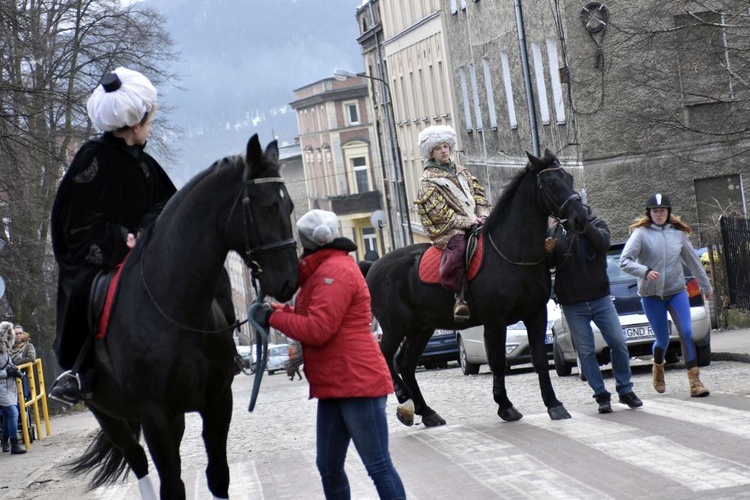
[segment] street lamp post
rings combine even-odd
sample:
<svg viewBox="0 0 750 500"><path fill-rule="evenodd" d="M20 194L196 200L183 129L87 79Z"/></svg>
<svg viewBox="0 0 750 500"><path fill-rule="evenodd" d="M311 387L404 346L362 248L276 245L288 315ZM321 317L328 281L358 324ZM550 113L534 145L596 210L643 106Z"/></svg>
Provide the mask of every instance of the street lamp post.
<svg viewBox="0 0 750 500"><path fill-rule="evenodd" d="M397 211L401 230L399 234L401 247L413 243L413 235L410 221L408 200L406 194L402 159L397 135L395 131L395 115L392 102L392 94L388 83L383 79L363 73L354 73L341 69L335 69L333 78L343 81L349 78L364 77L381 83L387 94L387 98L383 104L387 109L385 113L386 123L390 144L391 156L391 177L395 186Z"/></svg>

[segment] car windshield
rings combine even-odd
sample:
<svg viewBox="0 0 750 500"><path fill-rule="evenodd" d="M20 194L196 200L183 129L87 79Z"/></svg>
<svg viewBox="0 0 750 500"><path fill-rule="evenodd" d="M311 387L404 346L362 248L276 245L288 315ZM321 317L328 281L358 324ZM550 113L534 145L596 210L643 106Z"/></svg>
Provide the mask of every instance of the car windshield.
<svg viewBox="0 0 750 500"><path fill-rule="evenodd" d="M279 356L288 355L288 347L286 346L276 346L278 347L273 347L269 349L269 356Z"/></svg>
<svg viewBox="0 0 750 500"><path fill-rule="evenodd" d="M635 281L635 277L620 269L619 265L622 248L617 248L615 249L610 249L607 254L607 273L611 284L617 284Z"/></svg>

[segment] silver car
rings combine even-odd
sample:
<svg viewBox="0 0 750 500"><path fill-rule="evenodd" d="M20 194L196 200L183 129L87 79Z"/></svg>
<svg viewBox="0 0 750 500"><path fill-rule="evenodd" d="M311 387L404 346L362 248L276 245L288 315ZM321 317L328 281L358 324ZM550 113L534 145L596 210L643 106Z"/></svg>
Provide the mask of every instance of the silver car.
<svg viewBox="0 0 750 500"><path fill-rule="evenodd" d="M287 361L289 360L289 344L268 344L268 351L267 370L269 375L273 375L277 371L285 370Z"/></svg>
<svg viewBox="0 0 750 500"><path fill-rule="evenodd" d="M618 313L630 355L634 357L651 355L654 334L643 311L640 299L637 293L637 278L620 270L619 262L624 243L612 244L607 255L607 271L610 282L611 295ZM686 282L690 302L693 336L698 366L707 366L710 362L711 353L710 342L711 326L709 317L696 279L685 268ZM553 355L556 371L559 376L569 376L572 372L572 367L578 366L577 355L573 344L568 325L563 315L553 323ZM677 363L681 356L681 349L679 335L676 327L670 319L669 323L671 331L670 344L665 357L667 363ZM601 366L610 363L609 350L597 326L592 322L597 358Z"/></svg>
<svg viewBox="0 0 750 500"><path fill-rule="evenodd" d="M480 325L456 332L459 351L459 360L462 371L465 375L478 374L481 364L488 364L484 341L484 327ZM506 373L510 371L512 366L529 363L531 362L531 355L526 328L523 321L507 326L507 332L505 349L506 353ZM552 324L560 316L560 309L551 299L547 305L548 318L545 342L549 359L552 359Z"/></svg>

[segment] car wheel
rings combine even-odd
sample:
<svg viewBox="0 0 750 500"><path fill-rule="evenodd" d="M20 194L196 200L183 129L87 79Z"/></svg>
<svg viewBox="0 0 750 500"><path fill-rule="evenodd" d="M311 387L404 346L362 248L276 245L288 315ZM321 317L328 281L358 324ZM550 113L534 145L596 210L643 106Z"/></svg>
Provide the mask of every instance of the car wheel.
<svg viewBox="0 0 750 500"><path fill-rule="evenodd" d="M561 377L570 376L572 372L572 366L564 360L564 357L561 349L558 345L556 341L553 341L553 356L554 364L557 375Z"/></svg>
<svg viewBox="0 0 750 500"><path fill-rule="evenodd" d="M680 357L679 353L673 351L671 352L667 352L665 355L664 359L667 364L674 364L679 362L680 361Z"/></svg>
<svg viewBox="0 0 750 500"><path fill-rule="evenodd" d="M464 375L474 375L478 373L480 368L480 364L475 364L468 361L463 339L459 336L459 359L461 368Z"/></svg>
<svg viewBox="0 0 750 500"><path fill-rule="evenodd" d="M275 372L275 370L268 370L268 374L271 375L273 375Z"/></svg>
<svg viewBox="0 0 750 500"><path fill-rule="evenodd" d="M697 366L702 367L709 366L711 361L711 349L710 342L705 345L695 345L696 357L697 362Z"/></svg>

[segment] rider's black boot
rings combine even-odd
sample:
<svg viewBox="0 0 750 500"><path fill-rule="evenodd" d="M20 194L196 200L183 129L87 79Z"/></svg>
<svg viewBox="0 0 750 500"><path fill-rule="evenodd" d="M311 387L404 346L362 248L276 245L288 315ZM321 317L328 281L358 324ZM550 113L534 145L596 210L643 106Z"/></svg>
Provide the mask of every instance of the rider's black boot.
<svg viewBox="0 0 750 500"><path fill-rule="evenodd" d="M78 375L69 370L60 375L55 381L48 394L50 398L67 405L72 406L78 403L81 399L81 386Z"/></svg>

